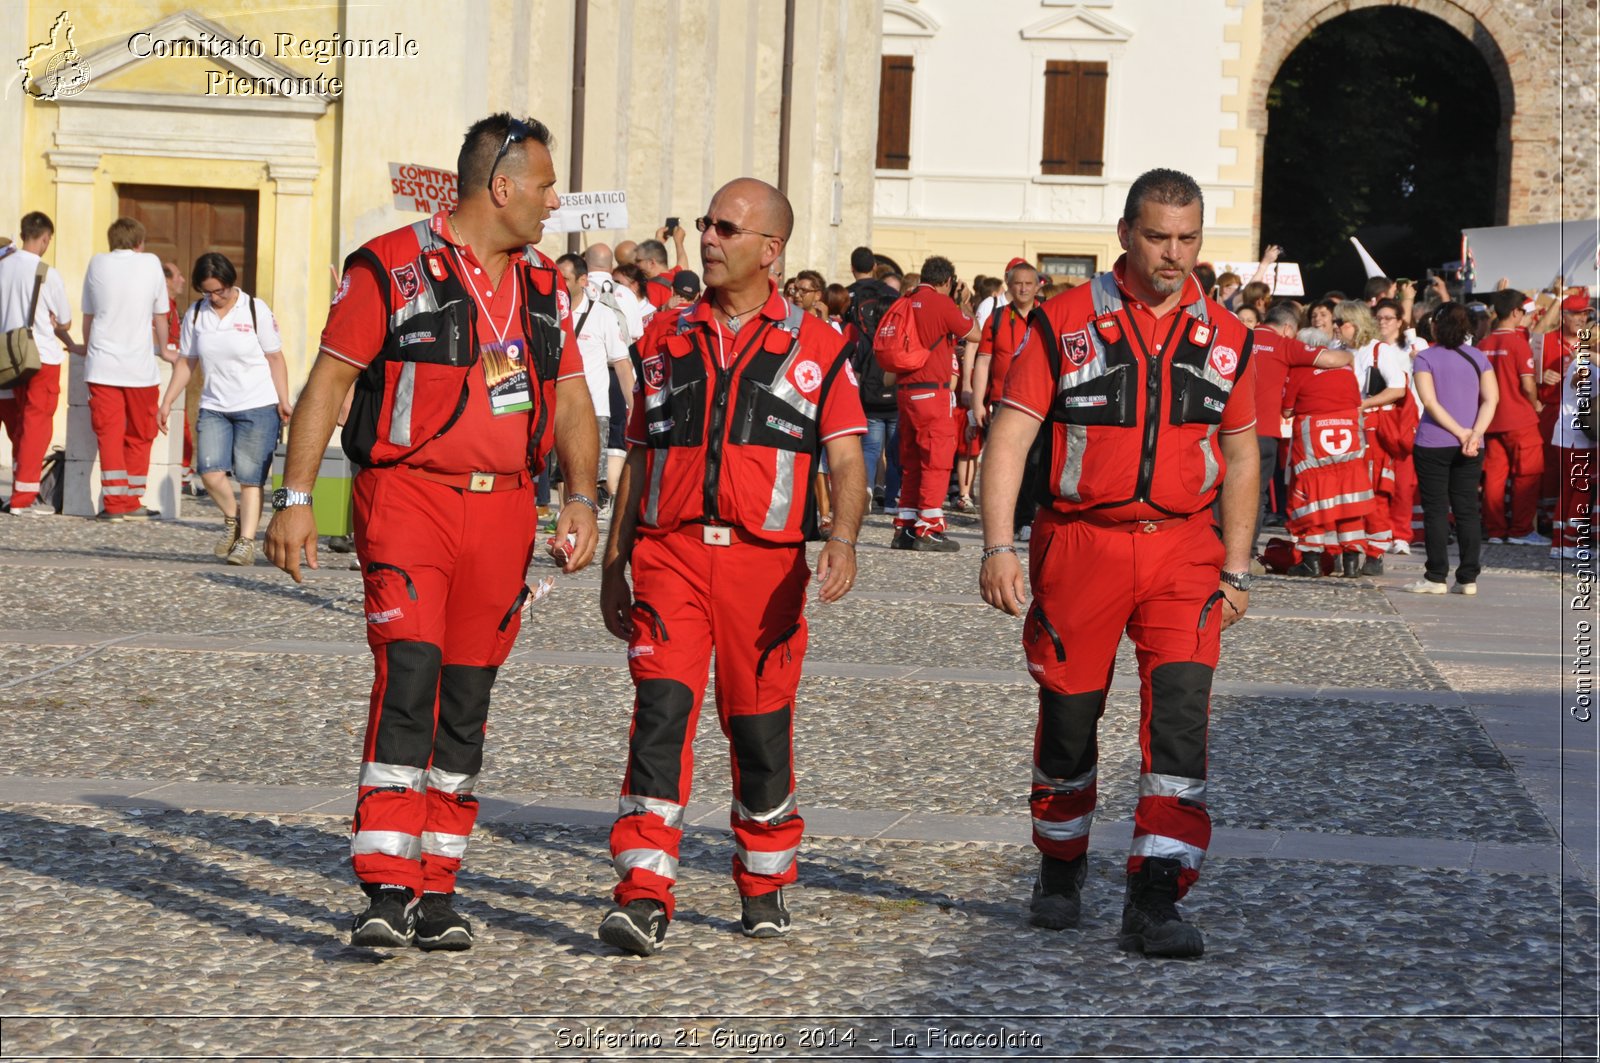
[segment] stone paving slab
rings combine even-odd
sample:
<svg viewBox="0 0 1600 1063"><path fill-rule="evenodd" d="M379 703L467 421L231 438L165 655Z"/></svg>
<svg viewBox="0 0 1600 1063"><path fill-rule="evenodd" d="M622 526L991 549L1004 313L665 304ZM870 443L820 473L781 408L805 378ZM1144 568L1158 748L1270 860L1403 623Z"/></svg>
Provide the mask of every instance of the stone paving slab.
<svg viewBox="0 0 1600 1063"><path fill-rule="evenodd" d="M1110 1055L1178 1038L1186 1054L1534 1057L1593 1050L1593 1024L1562 1025L1559 1001L1595 978L1595 925L1581 916L1593 897L1543 876L1238 860L1218 861L1185 909L1207 935L1207 957L1198 965L1144 961L1115 949L1120 857L1092 855L1083 929L1054 935L1025 926L1023 913L1034 854L1025 845L818 840L807 846L800 885L789 892L797 929L781 942L752 942L737 935L725 836L694 833L685 839L680 905L664 952L646 960L621 956L592 937L611 879L603 828L505 825L483 833L461 884L463 910L477 926L477 948L461 955L349 948L344 929L357 900L344 878L344 834L327 822L287 816L23 808L0 811L0 870L9 900L0 945L17 972L4 989L8 1055L324 1054L335 1043L341 1057L433 1054L572 1055L558 1047L558 1029L700 1029L704 1057L715 1030L751 1037L825 1024L862 1041L813 1054L969 1058L991 1054ZM995 1053L924 1041L891 1046L889 1033L927 1028L1027 1038ZM89 936L56 913L86 906L118 934ZM729 1057L808 1058L786 1049L733 1050Z"/></svg>

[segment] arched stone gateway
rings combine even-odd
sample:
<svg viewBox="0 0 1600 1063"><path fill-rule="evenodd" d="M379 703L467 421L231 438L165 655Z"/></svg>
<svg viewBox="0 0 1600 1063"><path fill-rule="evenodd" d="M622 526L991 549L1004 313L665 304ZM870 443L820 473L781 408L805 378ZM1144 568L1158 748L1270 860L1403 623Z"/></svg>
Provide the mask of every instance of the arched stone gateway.
<svg viewBox="0 0 1600 1063"><path fill-rule="evenodd" d="M1596 216L1596 87L1592 81L1597 43L1590 6L1556 0L1264 0L1260 53L1249 94L1248 123L1256 136L1256 195L1252 226L1259 235L1261 173L1268 119L1267 94L1285 59L1317 26L1357 9L1403 6L1440 19L1465 36L1484 57L1499 90L1501 113L1497 150L1500 160L1495 219L1502 224L1524 224Z"/></svg>

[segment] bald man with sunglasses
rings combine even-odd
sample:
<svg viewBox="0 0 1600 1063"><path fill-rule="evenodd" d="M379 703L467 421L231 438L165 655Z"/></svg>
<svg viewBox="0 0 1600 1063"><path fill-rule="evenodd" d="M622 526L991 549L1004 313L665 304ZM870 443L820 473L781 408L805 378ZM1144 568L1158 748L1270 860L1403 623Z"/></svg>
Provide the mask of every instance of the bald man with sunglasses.
<svg viewBox="0 0 1600 1063"><path fill-rule="evenodd" d="M812 474L824 450L836 481L834 524L815 567L823 603L838 601L855 582L855 543L867 495L860 437L866 430L857 383L838 335L826 323L786 303L770 273L790 234L794 214L782 192L748 177L723 186L699 220L705 291L683 309L657 312L637 347L636 391L614 521L603 564L601 605L607 629L625 641L636 692L628 762L610 847L619 881L599 938L627 952L645 956L659 950L672 916L684 807L689 801L695 731L714 649L717 662L715 700L719 721L732 746L734 878L741 900L741 931L752 938L779 937L791 928L782 888L794 882L803 825L795 797L792 748L794 703L807 641L805 541L819 537Z"/></svg>
<svg viewBox="0 0 1600 1063"><path fill-rule="evenodd" d="M553 437L568 488L550 551L569 573L587 566L597 544L597 422L570 320L570 302L553 263L535 248L547 217L558 205L548 128L501 113L472 125L458 155L459 206L371 240L348 258L322 337L320 352L291 422L284 487L276 493L265 553L299 582L301 552L315 569L317 534L310 498L323 452L348 391L355 388L341 441L359 470L353 485L356 547L363 574L368 638L376 667L352 832L353 867L370 904L354 921L352 945L458 950L472 946L471 924L452 907L456 878L473 827L490 691L519 631L537 525L533 485Z"/></svg>

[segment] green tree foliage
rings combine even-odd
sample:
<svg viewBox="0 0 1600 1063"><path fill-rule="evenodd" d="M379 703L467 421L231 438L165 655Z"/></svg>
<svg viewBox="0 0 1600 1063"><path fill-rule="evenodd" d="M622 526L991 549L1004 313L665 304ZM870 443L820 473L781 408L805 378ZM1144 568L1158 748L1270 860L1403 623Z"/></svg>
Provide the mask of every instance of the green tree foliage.
<svg viewBox="0 0 1600 1063"><path fill-rule="evenodd" d="M1420 277L1425 268L1459 258L1460 229L1493 224L1501 102L1487 64L1474 45L1443 21L1406 8L1386 7L1356 11L1318 26L1284 62L1269 92L1262 198L1262 240L1285 246L1285 259L1301 263L1310 292L1335 288L1358 293L1365 276L1348 238L1356 235L1391 276Z"/></svg>

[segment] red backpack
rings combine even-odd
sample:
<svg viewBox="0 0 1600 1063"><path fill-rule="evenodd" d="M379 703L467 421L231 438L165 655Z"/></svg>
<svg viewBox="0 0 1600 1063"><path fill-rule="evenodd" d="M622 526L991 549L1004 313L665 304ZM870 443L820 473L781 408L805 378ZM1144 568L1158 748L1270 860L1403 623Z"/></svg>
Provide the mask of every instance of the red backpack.
<svg viewBox="0 0 1600 1063"><path fill-rule="evenodd" d="M905 295L894 301L883 314L872 342L874 357L886 374L903 375L920 370L932 355L930 349L923 344L913 313L912 300Z"/></svg>

